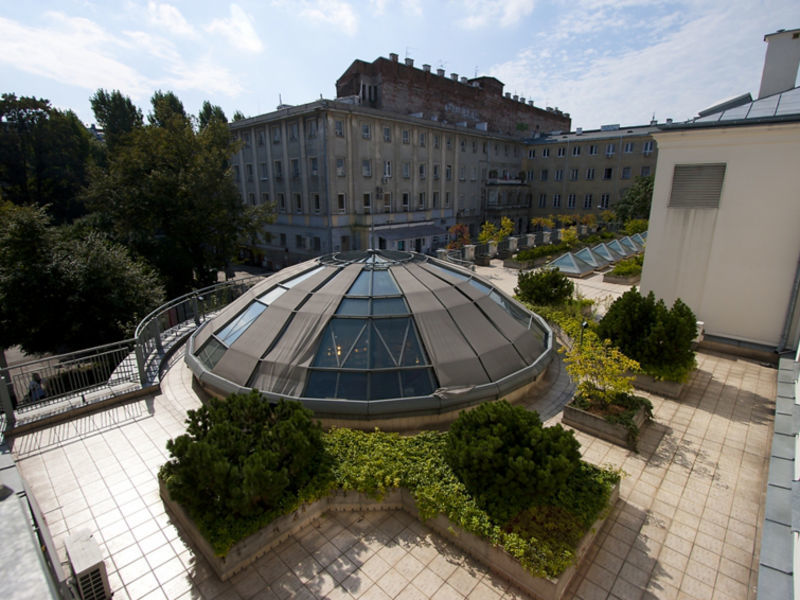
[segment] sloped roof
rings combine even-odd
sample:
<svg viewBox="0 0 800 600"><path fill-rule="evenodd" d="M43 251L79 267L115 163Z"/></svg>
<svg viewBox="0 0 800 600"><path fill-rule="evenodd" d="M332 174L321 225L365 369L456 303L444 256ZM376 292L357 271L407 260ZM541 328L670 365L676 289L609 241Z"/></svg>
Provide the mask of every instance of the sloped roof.
<svg viewBox="0 0 800 600"><path fill-rule="evenodd" d="M800 121L800 87L796 87L790 90L768 96L696 118L688 122L667 124L660 126L664 130L686 129L721 126L748 125L775 122Z"/></svg>
<svg viewBox="0 0 800 600"><path fill-rule="evenodd" d="M611 263L614 263L622 259L624 256L611 247L605 243L600 243L592 248L592 251L596 253L607 260Z"/></svg>
<svg viewBox="0 0 800 600"><path fill-rule="evenodd" d="M609 265L610 261L606 258L595 252L590 247L586 247L574 253L577 258L594 267L594 269L601 269Z"/></svg>
<svg viewBox="0 0 800 600"><path fill-rule="evenodd" d="M583 277L592 273L596 267L578 258L572 252L568 252L550 262L547 266L553 268L557 268L564 274L568 276Z"/></svg>

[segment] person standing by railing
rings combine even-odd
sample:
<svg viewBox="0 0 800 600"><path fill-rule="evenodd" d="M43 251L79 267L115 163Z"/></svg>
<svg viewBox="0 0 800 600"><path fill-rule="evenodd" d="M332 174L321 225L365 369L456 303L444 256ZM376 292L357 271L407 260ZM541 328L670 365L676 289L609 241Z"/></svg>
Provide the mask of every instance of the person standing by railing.
<svg viewBox="0 0 800 600"><path fill-rule="evenodd" d="M42 384L42 379L38 372L34 372L28 387L28 397L31 402L38 401L46 396L46 392Z"/></svg>

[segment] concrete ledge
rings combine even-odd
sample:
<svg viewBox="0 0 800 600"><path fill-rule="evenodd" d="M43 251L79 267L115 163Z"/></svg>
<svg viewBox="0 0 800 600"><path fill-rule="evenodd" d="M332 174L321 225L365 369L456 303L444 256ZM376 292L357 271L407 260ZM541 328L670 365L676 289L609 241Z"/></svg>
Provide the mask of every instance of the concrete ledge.
<svg viewBox="0 0 800 600"><path fill-rule="evenodd" d="M622 424L608 422L602 417L568 404L563 409L562 423L589 434L624 447L631 448L628 438L628 429ZM641 429L647 419L643 406L634 416L634 423Z"/></svg>
<svg viewBox="0 0 800 600"><path fill-rule="evenodd" d="M606 272L603 276L603 282L616 284L627 285L634 285L639 283L642 275L624 276L617 276L613 275L609 272Z"/></svg>
<svg viewBox="0 0 800 600"><path fill-rule="evenodd" d="M670 381L662 380L658 380L649 375L643 374L637 374L634 379L633 383L636 388L656 394L665 397L675 399L679 398L686 384Z"/></svg>
<svg viewBox="0 0 800 600"><path fill-rule="evenodd" d="M159 490L167 512L193 544L208 561L214 571L222 581L226 581L293 534L312 523L328 511L403 510L421 521L412 493L402 488L395 488L378 501L354 491L338 491L325 498L302 506L293 512L278 518L258 532L235 545L225 557L216 556L212 548L179 504L171 498L164 482L159 478ZM577 571L581 561L594 541L619 497L619 482L612 491L608 507L583 538L576 549L576 561L556 579L536 577L525 570L519 562L501 548L492 546L488 541L464 530L441 514L423 523L505 580L541 600L559 600Z"/></svg>

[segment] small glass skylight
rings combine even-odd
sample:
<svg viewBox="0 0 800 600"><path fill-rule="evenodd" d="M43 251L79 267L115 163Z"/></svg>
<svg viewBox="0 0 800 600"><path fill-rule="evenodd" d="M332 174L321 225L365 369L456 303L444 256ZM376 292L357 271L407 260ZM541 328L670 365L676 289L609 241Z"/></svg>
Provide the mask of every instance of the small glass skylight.
<svg viewBox="0 0 800 600"><path fill-rule="evenodd" d="M217 338L223 343L228 346L238 339L241 334L267 309L266 305L259 302L253 302L233 320L221 330L217 334Z"/></svg>

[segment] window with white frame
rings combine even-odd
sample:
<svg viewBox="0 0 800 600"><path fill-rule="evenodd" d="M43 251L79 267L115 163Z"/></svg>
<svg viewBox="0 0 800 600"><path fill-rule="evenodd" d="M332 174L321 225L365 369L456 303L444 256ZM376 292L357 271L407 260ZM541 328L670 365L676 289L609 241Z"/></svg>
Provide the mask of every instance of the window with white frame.
<svg viewBox="0 0 800 600"><path fill-rule="evenodd" d="M576 194L572 193L571 192L568 196L568 208L573 209L575 208L576 202Z"/></svg>
<svg viewBox="0 0 800 600"><path fill-rule="evenodd" d="M403 162L402 167L402 177L408 179L406 178L410 178L410 174L411 164L410 162Z"/></svg>
<svg viewBox="0 0 800 600"><path fill-rule="evenodd" d="M615 153L615 145L614 143L610 143L606 145L606 156L613 156Z"/></svg>
<svg viewBox="0 0 800 600"><path fill-rule="evenodd" d="M635 145L634 142L625 142L623 149L624 154L625 153L632 153L634 150Z"/></svg>
<svg viewBox="0 0 800 600"><path fill-rule="evenodd" d="M280 160L276 160L275 162L274 160L274 165L273 172L276 179L281 179L282 177L282 164Z"/></svg>
<svg viewBox="0 0 800 600"><path fill-rule="evenodd" d="M320 194L318 193L314 193L312 197L313 197L313 204L314 212L319 213L321 209L321 203Z"/></svg>
<svg viewBox="0 0 800 600"><path fill-rule="evenodd" d="M580 156L581 151L581 147L576 145L572 147L572 156L576 157L579 156Z"/></svg>
<svg viewBox="0 0 800 600"><path fill-rule="evenodd" d="M344 137L344 130L343 121L339 120L335 120L334 122L334 126L335 134L337 137Z"/></svg>
<svg viewBox="0 0 800 600"><path fill-rule="evenodd" d="M297 140L298 136L298 126L297 122L293 122L289 124L289 139L292 140Z"/></svg>
<svg viewBox="0 0 800 600"><path fill-rule="evenodd" d="M587 168L586 175L586 179L589 180L593 180L595 176L595 169L593 168Z"/></svg>
<svg viewBox="0 0 800 600"><path fill-rule="evenodd" d="M383 213L387 213L391 212L391 193L386 191L383 195Z"/></svg>
<svg viewBox="0 0 800 600"><path fill-rule="evenodd" d="M547 195L543 193L539 195L538 203L538 207L541 208L546 208L547 199Z"/></svg>
<svg viewBox="0 0 800 600"><path fill-rule="evenodd" d="M434 164L433 167L433 178L437 181L440 177L440 165L438 164Z"/></svg>
<svg viewBox="0 0 800 600"><path fill-rule="evenodd" d="M557 150L557 157L563 157L566 155L566 151L564 147L559 147Z"/></svg>
<svg viewBox="0 0 800 600"><path fill-rule="evenodd" d="M346 197L345 193L337 193L337 209L339 213L344 213L346 209Z"/></svg>
<svg viewBox="0 0 800 600"><path fill-rule="evenodd" d="M362 177L371 177L372 173L371 163L371 159L362 159Z"/></svg>
<svg viewBox="0 0 800 600"><path fill-rule="evenodd" d="M391 127L387 126L383 126L383 138L385 142L391 142Z"/></svg>
<svg viewBox="0 0 800 600"><path fill-rule="evenodd" d="M403 130L402 131L402 143L405 144L409 144L410 142L410 137L409 130L405 129Z"/></svg>
<svg viewBox="0 0 800 600"><path fill-rule="evenodd" d="M365 139L370 139L371 137L371 125L368 123L362 123L361 127L362 133L362 138Z"/></svg>
<svg viewBox="0 0 800 600"><path fill-rule="evenodd" d="M446 181L451 181L452 179L452 165L447 164L445 168L445 175Z"/></svg>
<svg viewBox="0 0 800 600"><path fill-rule="evenodd" d="M339 177L343 177L346 175L345 162L344 158L339 157L335 159L336 161L336 175Z"/></svg>
<svg viewBox="0 0 800 600"><path fill-rule="evenodd" d="M418 137L419 146L421 147L425 147L426 143L426 136L425 132L419 132Z"/></svg>
<svg viewBox="0 0 800 600"><path fill-rule="evenodd" d="M556 169L554 172L554 181L561 181L563 180L564 170L562 169Z"/></svg>
<svg viewBox="0 0 800 600"><path fill-rule="evenodd" d="M561 196L559 193L555 193L554 195L553 193L553 208L560 208L561 206Z"/></svg>
<svg viewBox="0 0 800 600"><path fill-rule="evenodd" d="M407 192L403 192L402 195L402 211L407 212L409 208L409 193Z"/></svg>
<svg viewBox="0 0 800 600"><path fill-rule="evenodd" d="M434 148L438 149L440 146L440 137L438 134L434 134L433 137L433 144Z"/></svg>
<svg viewBox="0 0 800 600"><path fill-rule="evenodd" d="M591 156L597 155L598 152L597 145L591 144L593 145L589 145L589 152L588 150L589 155L593 155Z"/></svg>
<svg viewBox="0 0 800 600"><path fill-rule="evenodd" d="M418 209L424 209L425 207L425 200L426 200L425 196L425 192L419 192L418 197Z"/></svg>
<svg viewBox="0 0 800 600"><path fill-rule="evenodd" d="M419 166L419 178L421 179L425 179L426 175L426 164L424 163L420 163Z"/></svg>
<svg viewBox="0 0 800 600"><path fill-rule="evenodd" d="M536 152L535 149L529 149L528 152L528 158L530 159L534 159L535 157Z"/></svg>
<svg viewBox="0 0 800 600"><path fill-rule="evenodd" d="M383 177L386 178L391 178L392 174L392 168L391 161L386 160L388 161L384 161L383 166Z"/></svg>
<svg viewBox="0 0 800 600"><path fill-rule="evenodd" d="M300 193L296 193L294 194L295 204L295 211L298 213L303 213L302 196Z"/></svg>
<svg viewBox="0 0 800 600"><path fill-rule="evenodd" d="M548 178L549 174L548 169L542 169L540 173L540 181L544 182L548 180Z"/></svg>
<svg viewBox="0 0 800 600"><path fill-rule="evenodd" d="M653 151L654 146L654 142L651 140L644 142L642 151L644 155L648 155L652 153Z"/></svg>
<svg viewBox="0 0 800 600"><path fill-rule="evenodd" d="M317 135L318 123L316 118L311 118L306 120L306 128L308 132L308 138L311 139L315 138Z"/></svg>
<svg viewBox="0 0 800 600"><path fill-rule="evenodd" d="M466 177L465 172L465 166L461 165L459 168L459 180L464 181Z"/></svg>
<svg viewBox="0 0 800 600"><path fill-rule="evenodd" d="M600 201L598 207L600 209L608 209L609 206L610 194L606 193L602 193L604 194L601 194Z"/></svg>
<svg viewBox="0 0 800 600"><path fill-rule="evenodd" d="M369 213L371 209L371 193L367 192L362 194L362 201L364 212Z"/></svg>
<svg viewBox="0 0 800 600"><path fill-rule="evenodd" d="M593 198L591 193L587 193L584 197L584 206L583 204L584 209L590 209L592 208L592 204Z"/></svg>
<svg viewBox="0 0 800 600"><path fill-rule="evenodd" d="M316 157L310 157L309 161L310 163L310 172L311 176L317 176L318 174L318 158Z"/></svg>
<svg viewBox="0 0 800 600"><path fill-rule="evenodd" d="M546 148L542 149L542 157L545 158L549 157L550 155L550 150L549 148Z"/></svg>
<svg viewBox="0 0 800 600"><path fill-rule="evenodd" d="M278 193L278 205L279 211L284 212L286 212L286 206L285 197L284 193Z"/></svg>
<svg viewBox="0 0 800 600"><path fill-rule="evenodd" d="M260 177L262 181L264 181L268 180L268 169L267 164L266 162L262 162L261 164L260 162Z"/></svg>
<svg viewBox="0 0 800 600"><path fill-rule="evenodd" d="M570 169L569 176L570 181L577 181L579 177L579 170L576 168L572 168L574 169Z"/></svg>

